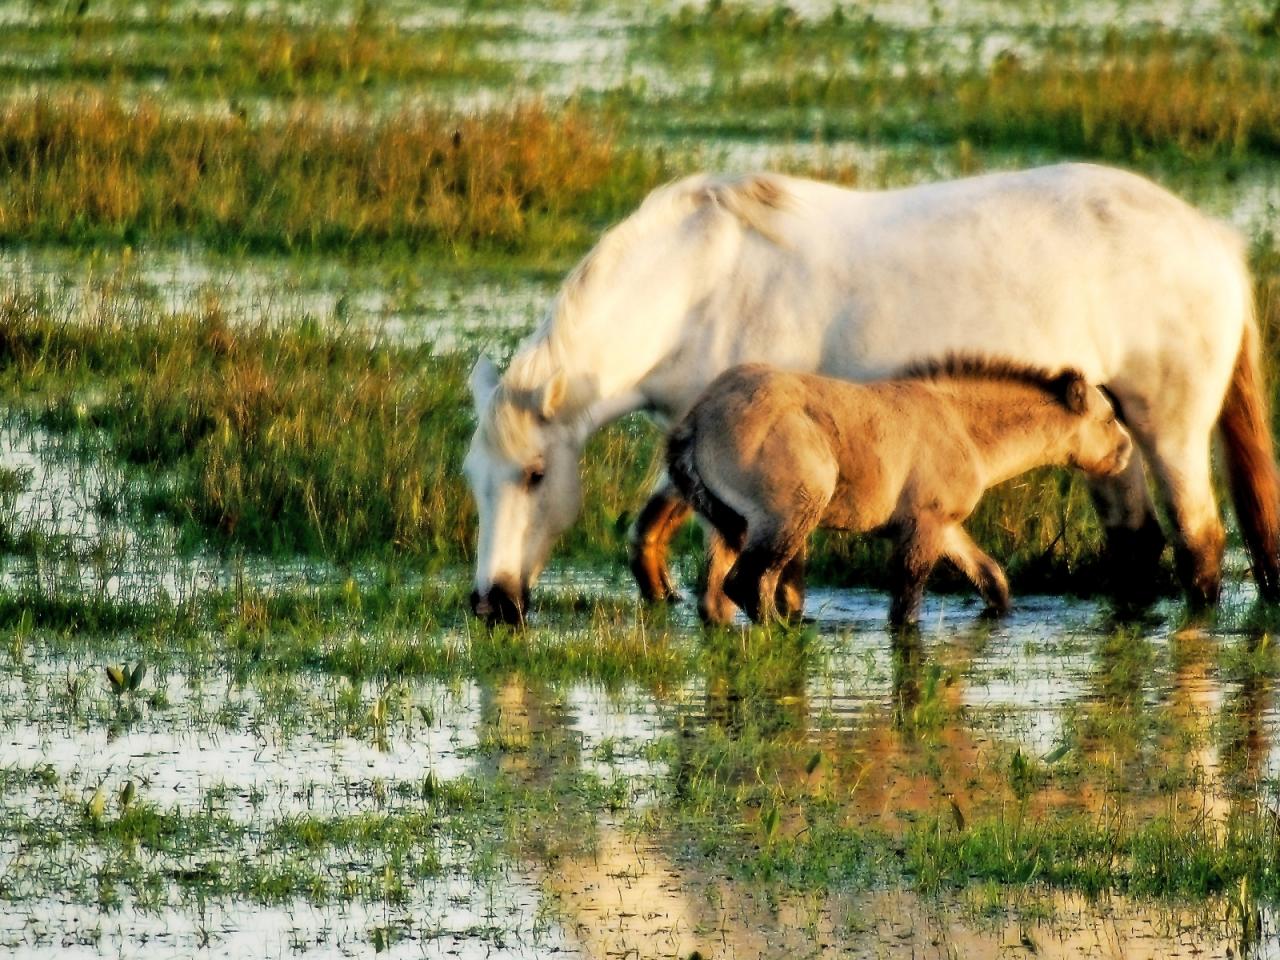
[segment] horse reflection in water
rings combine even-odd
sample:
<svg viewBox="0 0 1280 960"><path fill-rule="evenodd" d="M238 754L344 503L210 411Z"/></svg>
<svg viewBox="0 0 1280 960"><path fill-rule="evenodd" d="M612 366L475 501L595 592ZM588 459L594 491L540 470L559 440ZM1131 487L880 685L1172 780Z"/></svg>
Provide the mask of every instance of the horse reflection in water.
<svg viewBox="0 0 1280 960"><path fill-rule="evenodd" d="M530 811L517 834L522 862L569 940L586 956L703 956L839 955L852 931L860 942L914 947L919 957L996 958L1032 938L1042 958L1176 956L1193 949L1223 952L1227 931L1204 928L1205 916L1116 896L1090 902L1072 894L1046 894L1057 917L1040 929L1016 918L973 923L959 906L921 900L908 891L794 893L760 882L726 878L719 858L702 861L688 836L664 827L663 806L697 802L698 778L714 778L713 789L780 790L779 835L803 844L808 824L798 813L806 797L837 805L841 823L896 832L936 815L946 830L1018 803L1009 778L1015 744L993 732L984 719L1037 708L1016 702L1003 709L965 679L1001 653L1006 637L977 625L935 644L918 634L896 634L887 660L881 660L847 691L827 684L846 682L826 670L826 639L806 632L724 631L707 636L709 671L678 704L656 700L658 734L673 738L668 762L657 767L654 827L639 830L625 823L630 811L596 811L585 829L564 830L553 812ZM1028 817L1064 811L1142 819L1168 815L1171 796L1185 823L1207 818L1220 827L1235 810L1246 811L1266 771L1275 694L1273 681L1259 670L1226 687L1215 679L1218 639L1179 635L1170 641L1168 674L1148 641L1130 634L1102 638L1071 683L1083 686L1063 709L1088 776L1065 789L1041 782L1026 794ZM512 674L482 686L481 777L550 790L587 762L583 735L598 737L568 691ZM1194 744L1173 794L1163 793L1157 780ZM760 806L745 806L739 813L749 823L759 816ZM842 637L841 646L887 638Z"/></svg>

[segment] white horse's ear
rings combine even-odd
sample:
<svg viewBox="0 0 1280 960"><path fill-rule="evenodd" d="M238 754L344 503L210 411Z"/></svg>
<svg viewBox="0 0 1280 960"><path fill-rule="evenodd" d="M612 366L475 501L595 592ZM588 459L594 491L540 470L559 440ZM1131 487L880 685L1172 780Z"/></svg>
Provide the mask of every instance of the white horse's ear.
<svg viewBox="0 0 1280 960"><path fill-rule="evenodd" d="M567 391L567 375L562 371L557 371L540 390L537 396L537 411L543 420L550 421L560 409L564 401Z"/></svg>
<svg viewBox="0 0 1280 960"><path fill-rule="evenodd" d="M481 355L477 361L470 375L469 384L475 406L478 410L492 393L498 382L498 371L492 360L487 355Z"/></svg>

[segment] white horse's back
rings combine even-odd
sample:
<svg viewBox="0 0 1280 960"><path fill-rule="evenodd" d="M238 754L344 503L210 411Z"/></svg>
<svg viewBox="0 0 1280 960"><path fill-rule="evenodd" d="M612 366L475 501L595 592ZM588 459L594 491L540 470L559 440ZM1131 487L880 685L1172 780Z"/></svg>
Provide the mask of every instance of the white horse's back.
<svg viewBox="0 0 1280 960"><path fill-rule="evenodd" d="M725 248L723 216L699 232L682 222L669 241L686 247L685 259L721 271L708 285L714 297L678 325L687 332L703 324L700 361L708 374L739 361L760 360L852 378L878 378L924 356L998 348L1029 364L1077 366L1098 383L1118 380L1120 390L1147 374L1129 363L1155 341L1182 342L1201 377L1225 385L1249 314L1249 279L1237 236L1149 181L1124 172L1091 165L1071 164L882 192L851 191L813 181L769 176L774 204L739 224L739 247L732 258L707 252ZM692 399L672 396L673 409Z"/></svg>

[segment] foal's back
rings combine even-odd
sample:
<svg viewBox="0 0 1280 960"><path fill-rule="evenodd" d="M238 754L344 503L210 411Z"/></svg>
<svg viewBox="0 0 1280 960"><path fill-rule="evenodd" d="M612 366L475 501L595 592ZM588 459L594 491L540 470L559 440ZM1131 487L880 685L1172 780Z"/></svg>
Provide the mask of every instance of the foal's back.
<svg viewBox="0 0 1280 960"><path fill-rule="evenodd" d="M746 502L784 508L777 498L804 497L806 488L835 488L821 520L824 527L870 531L894 521L904 490L935 503L944 514L966 514L983 491L973 461L973 446L957 408L957 383L910 379L860 384L809 374L778 371L761 364L748 364L726 371L708 389L690 414L697 441L699 472L715 489L738 492L737 510L746 513Z"/></svg>

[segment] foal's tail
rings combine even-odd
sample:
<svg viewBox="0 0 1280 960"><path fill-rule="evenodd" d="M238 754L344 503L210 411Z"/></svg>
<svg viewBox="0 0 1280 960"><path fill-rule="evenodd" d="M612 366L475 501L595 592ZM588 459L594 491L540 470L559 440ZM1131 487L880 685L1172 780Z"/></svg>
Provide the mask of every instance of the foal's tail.
<svg viewBox="0 0 1280 960"><path fill-rule="evenodd" d="M701 516L705 518L730 545L739 549L747 529L745 519L720 499L706 484L696 466L696 436L695 417L691 414L685 417L670 434L667 443L667 461L668 475L681 494Z"/></svg>
<svg viewBox="0 0 1280 960"><path fill-rule="evenodd" d="M1268 602L1280 601L1280 486L1275 465L1267 398L1259 366L1259 335L1252 317L1246 324L1239 352L1218 422L1221 433L1237 520L1249 552L1260 595Z"/></svg>

